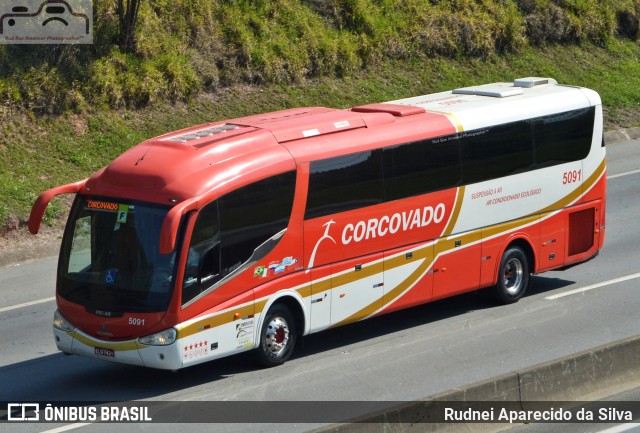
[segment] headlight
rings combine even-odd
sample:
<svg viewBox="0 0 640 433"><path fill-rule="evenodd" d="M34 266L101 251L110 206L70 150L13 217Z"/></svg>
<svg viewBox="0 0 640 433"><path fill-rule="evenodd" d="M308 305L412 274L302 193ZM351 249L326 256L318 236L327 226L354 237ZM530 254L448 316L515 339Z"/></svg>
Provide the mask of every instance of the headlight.
<svg viewBox="0 0 640 433"><path fill-rule="evenodd" d="M75 328L60 312L59 310L56 310L54 314L53 322L53 326L58 329L66 332L70 332L74 330Z"/></svg>
<svg viewBox="0 0 640 433"><path fill-rule="evenodd" d="M174 328L170 328L163 331L147 336L138 339L138 342L145 345L160 346L165 346L174 343L177 337L177 332Z"/></svg>

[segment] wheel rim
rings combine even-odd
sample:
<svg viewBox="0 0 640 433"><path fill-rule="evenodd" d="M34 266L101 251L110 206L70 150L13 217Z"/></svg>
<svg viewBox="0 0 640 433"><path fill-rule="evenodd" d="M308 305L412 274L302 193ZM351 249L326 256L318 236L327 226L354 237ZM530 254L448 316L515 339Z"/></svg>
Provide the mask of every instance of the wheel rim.
<svg viewBox="0 0 640 433"><path fill-rule="evenodd" d="M518 293L521 288L523 280L523 265L518 259L512 258L506 264L504 270L503 279L503 283L506 290L510 295L514 295Z"/></svg>
<svg viewBox="0 0 640 433"><path fill-rule="evenodd" d="M288 325L285 319L279 316L277 316L272 318L267 327L265 335L265 342L267 350L272 354L278 356L282 354L285 350L289 341L289 330Z"/></svg>

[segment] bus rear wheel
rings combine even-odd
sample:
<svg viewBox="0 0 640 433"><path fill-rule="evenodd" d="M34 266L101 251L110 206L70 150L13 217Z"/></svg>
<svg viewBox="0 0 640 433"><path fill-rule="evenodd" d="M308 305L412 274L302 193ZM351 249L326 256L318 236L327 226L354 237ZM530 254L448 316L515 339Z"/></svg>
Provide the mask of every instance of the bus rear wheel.
<svg viewBox="0 0 640 433"><path fill-rule="evenodd" d="M283 364L289 359L295 346L297 334L295 319L293 314L289 308L283 304L276 304L270 308L266 315L261 329L259 345L257 351L259 361L267 367L271 367Z"/></svg>
<svg viewBox="0 0 640 433"><path fill-rule="evenodd" d="M530 282L530 275L528 259L526 254L521 247L513 246L507 249L502 257L498 273L498 280L493 289L493 294L496 301L505 304L509 304L517 302L524 294Z"/></svg>

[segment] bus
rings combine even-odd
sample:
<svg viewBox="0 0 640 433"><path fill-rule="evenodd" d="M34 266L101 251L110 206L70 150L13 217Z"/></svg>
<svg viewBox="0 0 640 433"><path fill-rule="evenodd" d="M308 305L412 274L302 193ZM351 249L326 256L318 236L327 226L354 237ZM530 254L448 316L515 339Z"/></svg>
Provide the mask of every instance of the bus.
<svg viewBox="0 0 640 433"><path fill-rule="evenodd" d="M601 98L591 89L558 84L553 78L530 77L346 109L318 107L296 108L203 124L152 138L131 148L87 179L50 189L39 196L30 212L29 231L37 234L47 204L58 194L76 194L60 246L53 331L59 351L122 363L173 370L253 349L264 366L284 364L301 336L482 288L500 303L516 303L529 287L531 275L587 261L598 253L604 242L606 177Z"/></svg>

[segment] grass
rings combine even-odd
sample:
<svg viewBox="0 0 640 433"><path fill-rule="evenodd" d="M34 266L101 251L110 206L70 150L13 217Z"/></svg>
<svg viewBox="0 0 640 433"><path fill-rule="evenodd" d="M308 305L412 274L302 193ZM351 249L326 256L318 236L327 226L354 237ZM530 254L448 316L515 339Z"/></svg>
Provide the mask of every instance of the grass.
<svg viewBox="0 0 640 433"><path fill-rule="evenodd" d="M103 0L94 4L94 43L90 45L0 45L0 106L14 107L40 114L81 113L97 109L127 108L137 109L169 102L189 102L198 94L239 84L282 85L300 84L310 79L352 77L381 68L388 62L417 60L425 63L434 58L486 61L496 56L518 55L529 47L591 45L608 48L619 38L637 42L640 37L640 0L308 0L240 0L236 1L164 0L142 1L133 48L126 51L118 45L119 31L115 0Z"/></svg>
<svg viewBox="0 0 640 433"><path fill-rule="evenodd" d="M320 77L293 84L276 83L257 85L241 83L219 89L216 93L203 92L185 102L175 101L163 102L136 109L122 107L115 109L100 108L80 113L69 112L62 115L37 115L28 110L0 106L0 183L0 221L25 220L36 196L45 189L86 177L138 142L161 133L204 122L299 106L321 105L342 108L445 90L468 85L509 80L526 76L550 76L562 83L591 87L600 93L605 107L606 129L640 126L640 48L635 41L612 39L604 48L589 43L567 46L525 47L516 52L497 54L484 58L459 59L436 56L430 59L405 59L384 61L357 74L340 77ZM44 222L51 223L64 214L67 203L55 200Z"/></svg>

